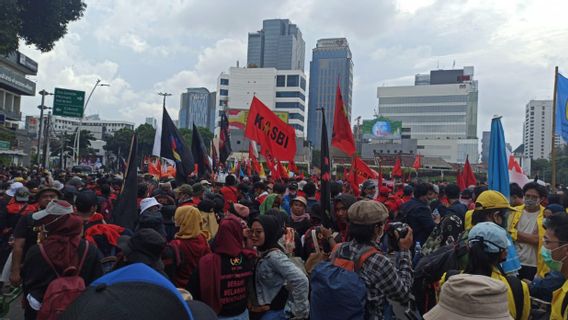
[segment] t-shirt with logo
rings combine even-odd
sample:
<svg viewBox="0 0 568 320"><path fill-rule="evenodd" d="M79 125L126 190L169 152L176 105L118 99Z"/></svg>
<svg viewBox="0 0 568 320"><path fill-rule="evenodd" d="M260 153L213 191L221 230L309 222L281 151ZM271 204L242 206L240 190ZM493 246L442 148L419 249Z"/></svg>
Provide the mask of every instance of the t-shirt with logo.
<svg viewBox="0 0 568 320"><path fill-rule="evenodd" d="M238 315L244 312L247 307L247 282L253 274L253 262L242 255L235 257L230 257L225 255L221 255L221 276L219 290L220 288L220 302L222 306L222 310L219 316L228 317Z"/></svg>

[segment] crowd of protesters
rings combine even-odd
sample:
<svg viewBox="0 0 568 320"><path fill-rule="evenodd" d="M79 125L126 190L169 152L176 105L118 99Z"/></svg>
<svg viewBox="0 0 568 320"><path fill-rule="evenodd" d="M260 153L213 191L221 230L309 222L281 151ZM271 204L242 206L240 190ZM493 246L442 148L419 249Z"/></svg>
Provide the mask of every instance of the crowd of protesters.
<svg viewBox="0 0 568 320"><path fill-rule="evenodd" d="M291 178L286 181L227 175L223 182L190 177L186 184L157 180L144 174L138 177L137 204L138 216L134 229L113 224L114 209L122 187L122 178L104 173L83 175L34 169L7 168L0 171L0 257L2 292L6 294L20 288L26 319L418 319L568 319L568 239L567 190L552 191L534 181L521 187L512 183L510 195L504 195L481 184L462 190L455 184L414 181L386 186L371 180L364 181L357 196L349 185L336 178L331 181L331 212L322 207L318 178Z"/></svg>

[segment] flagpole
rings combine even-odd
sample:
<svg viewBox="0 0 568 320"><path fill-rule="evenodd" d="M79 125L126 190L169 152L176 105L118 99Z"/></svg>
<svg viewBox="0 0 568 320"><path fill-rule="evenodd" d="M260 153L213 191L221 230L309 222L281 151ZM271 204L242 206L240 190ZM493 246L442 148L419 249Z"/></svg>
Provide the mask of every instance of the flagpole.
<svg viewBox="0 0 568 320"><path fill-rule="evenodd" d="M552 116L553 121L552 124L552 133L551 138L552 142L551 149L551 187L553 192L556 192L556 149L555 145L556 121L556 115L557 93L558 66L555 67L554 86L553 100L552 107L553 111Z"/></svg>

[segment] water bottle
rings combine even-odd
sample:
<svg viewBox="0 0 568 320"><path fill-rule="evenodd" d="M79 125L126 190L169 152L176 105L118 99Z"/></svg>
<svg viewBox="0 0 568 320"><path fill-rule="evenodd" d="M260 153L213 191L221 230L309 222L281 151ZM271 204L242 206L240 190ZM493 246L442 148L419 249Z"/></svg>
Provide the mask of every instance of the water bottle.
<svg viewBox="0 0 568 320"><path fill-rule="evenodd" d="M422 256L422 249L421 244L418 240L415 244L414 255L412 260L412 264L414 268L418 263Z"/></svg>

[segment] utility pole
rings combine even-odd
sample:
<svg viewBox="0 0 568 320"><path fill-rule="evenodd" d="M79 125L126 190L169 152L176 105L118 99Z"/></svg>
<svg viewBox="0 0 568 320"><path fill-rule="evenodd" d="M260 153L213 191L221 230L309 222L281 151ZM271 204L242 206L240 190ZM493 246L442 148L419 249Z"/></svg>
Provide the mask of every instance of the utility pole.
<svg viewBox="0 0 568 320"><path fill-rule="evenodd" d="M43 111L48 108L45 105L45 96L48 95L53 95L53 93L49 93L44 89L38 93L42 96L41 101L41 105L38 106L38 109L40 109L40 121L38 131L38 141L36 159L36 163L40 165L40 156L42 147L41 140L43 132L42 130L43 128Z"/></svg>
<svg viewBox="0 0 568 320"><path fill-rule="evenodd" d="M43 167L47 169L48 159L49 145L51 118L51 113L49 110L47 120L47 124L45 130L45 139L42 162L43 166Z"/></svg>

